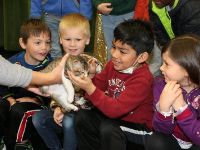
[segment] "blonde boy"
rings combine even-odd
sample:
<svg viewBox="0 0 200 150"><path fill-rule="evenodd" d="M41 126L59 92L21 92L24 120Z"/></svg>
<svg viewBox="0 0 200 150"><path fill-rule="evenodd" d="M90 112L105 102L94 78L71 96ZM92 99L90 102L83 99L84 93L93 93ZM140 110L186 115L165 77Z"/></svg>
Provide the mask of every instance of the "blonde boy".
<svg viewBox="0 0 200 150"><path fill-rule="evenodd" d="M48 148L55 149L65 149L72 150L76 150L76 139L73 121L74 123L74 112L65 114L62 112L59 105L55 104L54 113L50 110L44 110L36 114L33 119L33 123L36 129L46 144ZM89 21L83 16L79 14L69 14L71 15L66 15L62 18L60 22L59 27L60 42L63 48L64 52L75 56L83 53L86 45L88 45L90 41L90 28ZM62 133L64 130L64 138L63 147L58 137L58 134Z"/></svg>

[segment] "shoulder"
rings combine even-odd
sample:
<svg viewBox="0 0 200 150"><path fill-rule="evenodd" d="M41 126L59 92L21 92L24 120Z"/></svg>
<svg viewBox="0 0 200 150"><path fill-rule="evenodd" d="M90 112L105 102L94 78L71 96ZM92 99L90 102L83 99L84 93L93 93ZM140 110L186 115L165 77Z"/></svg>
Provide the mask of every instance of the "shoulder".
<svg viewBox="0 0 200 150"><path fill-rule="evenodd" d="M166 84L163 76L156 76L158 77L154 77L153 82L153 86L156 87L164 87L165 85Z"/></svg>
<svg viewBox="0 0 200 150"><path fill-rule="evenodd" d="M8 59L11 63L16 63L21 64L22 61L24 61L24 56L25 52L23 51L24 52L20 52L12 56Z"/></svg>

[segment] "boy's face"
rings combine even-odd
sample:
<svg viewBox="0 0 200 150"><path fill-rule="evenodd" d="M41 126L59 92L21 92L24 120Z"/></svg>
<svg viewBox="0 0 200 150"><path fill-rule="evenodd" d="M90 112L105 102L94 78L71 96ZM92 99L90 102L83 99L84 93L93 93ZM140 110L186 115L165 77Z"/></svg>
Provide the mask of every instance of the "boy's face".
<svg viewBox="0 0 200 150"><path fill-rule="evenodd" d="M37 37L38 36L29 35L31 36L27 39L27 43L24 43L20 37L20 44L22 48L26 50L25 58L26 62L33 65L37 65L38 64L45 59L45 58L49 52L51 47L51 41L50 36L46 33L42 33Z"/></svg>
<svg viewBox="0 0 200 150"><path fill-rule="evenodd" d="M84 52L85 46L89 44L90 38L91 37L87 37L82 30L83 29L81 29L77 27L78 28L73 28L67 29L62 32L60 36L60 42L62 45L65 52L66 53L68 53L75 56L80 54Z"/></svg>
<svg viewBox="0 0 200 150"><path fill-rule="evenodd" d="M122 42L121 41L117 41L113 40L113 44L111 50L112 61L114 65L115 70L121 71L127 69L132 66L135 62L137 58L136 51L130 46L126 44L122 44Z"/></svg>

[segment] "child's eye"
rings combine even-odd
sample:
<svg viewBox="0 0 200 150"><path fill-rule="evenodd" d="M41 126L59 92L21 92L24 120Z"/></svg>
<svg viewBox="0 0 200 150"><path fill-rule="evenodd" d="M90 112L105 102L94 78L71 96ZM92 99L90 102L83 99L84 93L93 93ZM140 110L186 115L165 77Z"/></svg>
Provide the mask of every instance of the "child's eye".
<svg viewBox="0 0 200 150"><path fill-rule="evenodd" d="M128 53L123 50L121 50L119 51L123 54L127 54Z"/></svg>
<svg viewBox="0 0 200 150"><path fill-rule="evenodd" d="M77 41L81 41L81 39L76 39Z"/></svg>
<svg viewBox="0 0 200 150"><path fill-rule="evenodd" d="M164 62L164 64L166 67L170 65L166 62Z"/></svg>
<svg viewBox="0 0 200 150"><path fill-rule="evenodd" d="M51 41L47 41L46 44L49 45L51 44Z"/></svg>
<svg viewBox="0 0 200 150"><path fill-rule="evenodd" d="M36 45L40 45L42 43L38 41L39 42L35 42Z"/></svg>

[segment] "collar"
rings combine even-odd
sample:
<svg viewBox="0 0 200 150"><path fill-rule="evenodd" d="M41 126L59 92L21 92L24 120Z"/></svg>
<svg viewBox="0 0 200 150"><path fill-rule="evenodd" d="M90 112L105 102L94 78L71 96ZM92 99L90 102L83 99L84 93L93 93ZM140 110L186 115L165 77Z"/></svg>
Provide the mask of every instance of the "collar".
<svg viewBox="0 0 200 150"><path fill-rule="evenodd" d="M127 74L131 74L142 64L138 64L134 66L132 66L124 70L119 71L119 72Z"/></svg>

